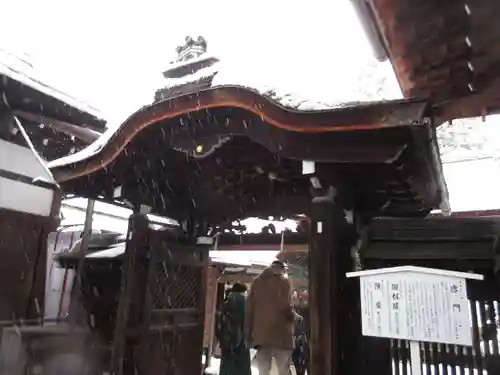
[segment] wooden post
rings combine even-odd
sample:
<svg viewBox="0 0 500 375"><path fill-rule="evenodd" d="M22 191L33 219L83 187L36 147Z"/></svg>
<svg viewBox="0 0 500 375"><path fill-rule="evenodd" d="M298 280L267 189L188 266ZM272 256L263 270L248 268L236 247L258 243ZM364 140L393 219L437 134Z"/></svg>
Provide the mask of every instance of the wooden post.
<svg viewBox="0 0 500 375"><path fill-rule="evenodd" d="M3 374L17 375L21 375L26 373L27 362L26 351L21 334L15 327L13 328L10 327L2 329L0 343L0 369Z"/></svg>
<svg viewBox="0 0 500 375"><path fill-rule="evenodd" d="M148 222L145 215L134 213L129 217L129 226L127 236L126 247L122 272L122 278L117 313L115 323L115 328L112 346L111 361L111 375L121 375L125 372L124 367L125 358L127 354L127 333L130 329L130 322L131 308L135 298L137 298L138 290L138 283L139 253L144 247L148 245L146 236L148 228Z"/></svg>
<svg viewBox="0 0 500 375"><path fill-rule="evenodd" d="M84 226L80 242L79 253L79 257L70 300L70 314L69 318L74 328L81 318L81 312L83 308L82 280L85 263L85 258L87 254L88 246L92 232L92 228L94 209L95 201L88 198Z"/></svg>
<svg viewBox="0 0 500 375"><path fill-rule="evenodd" d="M207 271L207 291L206 304L204 332L204 346L207 350L207 357L205 363L206 367L209 367L211 363L211 358L214 350L214 341L216 320L217 304L218 281L219 271L217 267L209 267Z"/></svg>
<svg viewBox="0 0 500 375"><path fill-rule="evenodd" d="M333 199L313 200L312 208L309 216L311 221L310 232L309 279L310 291L309 295L310 317L310 375L339 375L347 373L356 373L352 361L356 347L357 337L360 333L352 323L351 310L355 311L352 304L358 301L351 301L346 284L345 272L352 269L354 263L350 255L353 228L347 223L343 209L335 204Z"/></svg>

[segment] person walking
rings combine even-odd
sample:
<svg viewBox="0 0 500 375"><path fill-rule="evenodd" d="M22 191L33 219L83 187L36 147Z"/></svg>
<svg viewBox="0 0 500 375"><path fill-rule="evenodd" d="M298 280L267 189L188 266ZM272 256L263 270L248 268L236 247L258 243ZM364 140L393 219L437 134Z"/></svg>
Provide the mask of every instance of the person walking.
<svg viewBox="0 0 500 375"><path fill-rule="evenodd" d="M221 352L221 361L219 375L251 375L251 369L250 352L245 335L245 304L247 288L244 284L237 283L233 285L225 299L217 321L217 338L220 344Z"/></svg>
<svg viewBox="0 0 500 375"><path fill-rule="evenodd" d="M296 319L294 330L294 350L292 354L292 361L296 371L296 375L305 375L308 367L309 359L309 315L307 298L307 292L298 294L296 310L300 318Z"/></svg>
<svg viewBox="0 0 500 375"><path fill-rule="evenodd" d="M270 375L273 358L276 364L279 375L290 375L291 358L294 345L293 329L296 315L293 308L292 287L290 280L285 276L286 268L282 261L276 260L258 276L253 281L247 301L247 327L249 340L257 350L256 359L259 375Z"/></svg>

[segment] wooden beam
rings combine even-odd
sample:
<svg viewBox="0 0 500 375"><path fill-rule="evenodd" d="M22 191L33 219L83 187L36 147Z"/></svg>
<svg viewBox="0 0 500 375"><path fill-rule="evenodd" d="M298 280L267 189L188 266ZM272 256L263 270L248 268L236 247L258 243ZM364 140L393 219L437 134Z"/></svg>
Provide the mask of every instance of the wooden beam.
<svg viewBox="0 0 500 375"><path fill-rule="evenodd" d="M233 283L237 282L247 284L251 284L256 275L252 275L241 273L237 273L233 274L223 274L219 277L218 281L222 283ZM308 282L309 281L295 278L294 279L290 279L294 288L304 288L308 286Z"/></svg>
<svg viewBox="0 0 500 375"><path fill-rule="evenodd" d="M263 244L270 245L281 245L282 242L288 245L305 245L307 248L308 236L306 233L292 232L287 232L283 235L282 233L272 234L263 233L259 234L219 234L218 241L219 246L242 245L259 245Z"/></svg>
<svg viewBox="0 0 500 375"><path fill-rule="evenodd" d="M392 241L388 240L382 241L369 241L366 247L360 251L362 259L374 259L405 260L409 261L420 260L442 260L447 259L451 260L464 259L493 261L495 254L495 240L487 240L469 241L465 242L461 241L431 241Z"/></svg>
<svg viewBox="0 0 500 375"><path fill-rule="evenodd" d="M285 244L282 246L278 244L260 243L262 244L251 244L229 245L218 245L216 250L223 251L281 251L285 252L304 251L308 251L308 244L307 242L303 244Z"/></svg>
<svg viewBox="0 0 500 375"><path fill-rule="evenodd" d="M101 133L94 131L83 126L73 124L44 116L22 111L16 110L13 113L13 114L27 120L46 125L59 132L72 136L90 144L91 143L98 139Z"/></svg>
<svg viewBox="0 0 500 375"><path fill-rule="evenodd" d="M486 210L472 211L452 212L451 217L477 218L486 217L496 217L500 218L500 210L496 209L497 210ZM430 216L438 216L436 217L442 216L438 214L434 214Z"/></svg>

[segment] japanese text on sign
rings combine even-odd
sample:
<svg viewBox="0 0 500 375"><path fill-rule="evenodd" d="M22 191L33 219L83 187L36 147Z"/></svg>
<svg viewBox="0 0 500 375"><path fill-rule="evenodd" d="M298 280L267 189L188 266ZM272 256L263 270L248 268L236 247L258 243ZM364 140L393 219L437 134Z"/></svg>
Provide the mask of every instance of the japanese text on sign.
<svg viewBox="0 0 500 375"><path fill-rule="evenodd" d="M471 333L465 280L453 277L436 275L423 275L415 273L396 273L366 276L361 278L361 297L363 328L363 334L369 336L386 337L411 340L466 345L471 345Z"/></svg>

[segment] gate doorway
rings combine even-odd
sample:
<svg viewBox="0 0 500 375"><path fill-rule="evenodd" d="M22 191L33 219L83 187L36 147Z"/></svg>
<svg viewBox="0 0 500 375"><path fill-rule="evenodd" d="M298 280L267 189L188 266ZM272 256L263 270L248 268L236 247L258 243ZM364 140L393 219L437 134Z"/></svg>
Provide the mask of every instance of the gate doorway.
<svg viewBox="0 0 500 375"><path fill-rule="evenodd" d="M208 267L209 246L193 244L170 230L154 230L146 215L132 215L130 222L124 257L121 287L119 297L112 348L112 373L125 375L138 373L146 375L162 373L173 374L202 374L202 369L200 349L203 343L205 304L206 274Z"/></svg>

